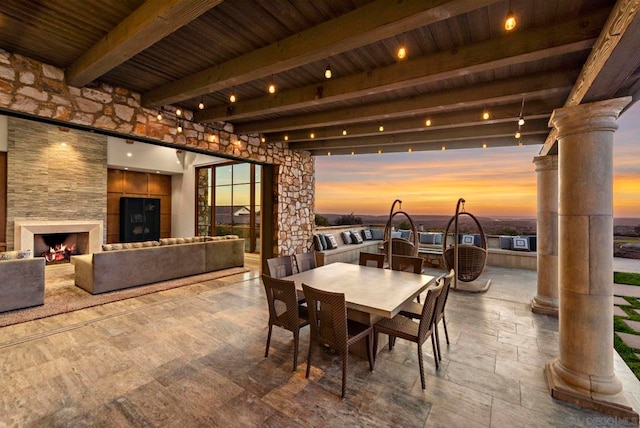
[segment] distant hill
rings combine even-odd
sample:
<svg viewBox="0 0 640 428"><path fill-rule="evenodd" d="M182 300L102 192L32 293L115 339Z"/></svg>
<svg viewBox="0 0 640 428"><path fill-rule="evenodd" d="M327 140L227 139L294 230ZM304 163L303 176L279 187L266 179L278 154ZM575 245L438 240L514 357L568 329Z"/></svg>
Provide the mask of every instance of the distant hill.
<svg viewBox="0 0 640 428"><path fill-rule="evenodd" d="M477 216L478 220L487 234L496 235L525 235L536 234L536 217L489 217ZM416 215L410 214L418 230L431 231L444 231L452 216L447 215ZM640 218L614 218L614 235L621 236L640 236ZM363 224L380 225L385 225L388 219L388 215L379 215L357 214L353 213L354 216L361 219ZM462 232L475 232L477 228L468 216L462 216L459 226ZM346 214L331 214L317 213L327 218L332 225ZM394 227L398 226L407 218L401 215L396 215L394 219Z"/></svg>

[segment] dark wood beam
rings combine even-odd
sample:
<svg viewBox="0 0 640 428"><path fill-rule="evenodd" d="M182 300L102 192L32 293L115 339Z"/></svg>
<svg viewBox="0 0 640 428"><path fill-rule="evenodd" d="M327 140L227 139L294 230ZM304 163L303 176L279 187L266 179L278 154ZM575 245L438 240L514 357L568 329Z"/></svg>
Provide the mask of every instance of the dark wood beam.
<svg viewBox="0 0 640 428"><path fill-rule="evenodd" d="M449 129L444 129L404 133L400 134L384 135L318 141L314 140L295 143L290 143L289 148L297 150L331 150L343 148L356 149L367 147L386 148L390 146L414 143L425 143L429 142L444 143L452 141L467 140L479 138L484 138L489 144L492 138L511 137L516 145L515 133L518 127L516 122L511 123L500 123ZM522 127L521 133L528 135L540 134L545 136L549 129L546 119L531 120Z"/></svg>
<svg viewBox="0 0 640 428"><path fill-rule="evenodd" d="M72 86L81 87L96 79L188 23L222 2L222 0L200 0L196 1L188 0L148 0L135 11L125 19L114 29L83 54L72 64L67 69L65 75L68 84Z"/></svg>
<svg viewBox="0 0 640 428"><path fill-rule="evenodd" d="M376 92L385 92L491 70L498 68L590 49L608 15L607 11L600 11L590 15L554 25L524 31L423 57L414 58L382 68L295 89L281 92L275 96L266 96L239 102L231 106L218 106L195 113L195 119L200 122L227 121L250 118L256 115L278 113L361 97ZM317 88L322 86L322 98L317 97Z"/></svg>
<svg viewBox="0 0 640 428"><path fill-rule="evenodd" d="M303 129L313 130L317 128L361 122L371 122L376 123L382 120L453 110L475 108L518 101L523 98L532 99L557 95L570 89L577 74L578 70L567 70L544 74L528 75L455 89L423 94L415 97L400 99L389 102L342 108L269 120L256 121L235 126L235 131L242 134L270 133Z"/></svg>
<svg viewBox="0 0 640 428"><path fill-rule="evenodd" d="M509 122L514 122L518 120L521 107L521 101L514 103L490 107L491 118L487 121L482 120L478 111L453 111L429 115L430 125L426 125L427 116L401 118L388 121L349 124L348 126L328 127L314 131L315 139L320 140L340 139L369 136L385 135L430 130L447 129L467 126ZM525 103L524 116L526 120L544 119L549 120L554 107L562 103L568 92L562 96L541 100L530 100ZM292 148L296 142L312 140L308 131L295 130L297 131L287 132L288 142ZM284 133L265 134L266 141L283 141ZM379 131L379 125L383 125L384 131ZM343 136L343 130L347 130L347 136Z"/></svg>
<svg viewBox="0 0 640 428"><path fill-rule="evenodd" d="M311 155L316 156L373 154L378 153L382 154L386 153L411 152L440 150L444 150L467 149L488 149L499 147L507 147L511 146L517 149L520 146L536 145L544 143L545 134L524 134L520 141L516 141L512 136L497 137L489 140L482 138L476 138L465 140L450 141L445 144L438 142L418 142L381 147L346 148L328 149L315 149L310 151Z"/></svg>
<svg viewBox="0 0 640 428"><path fill-rule="evenodd" d="M634 31L638 30L631 24L637 26L639 22L636 18L640 11L637 1L617 1L614 7L579 75L563 107L569 107L579 105L590 90L593 84L611 57L615 53L627 30ZM558 133L554 127L548 135L539 155L556 154L557 150L556 142ZM634 45L634 55L637 59L638 49Z"/></svg>
<svg viewBox="0 0 640 428"><path fill-rule="evenodd" d="M340 53L370 44L413 29L421 27L481 8L500 0L448 0L377 0L358 9L272 44L221 64L209 68L143 94L142 101L146 107L155 107L178 102L269 76Z"/></svg>

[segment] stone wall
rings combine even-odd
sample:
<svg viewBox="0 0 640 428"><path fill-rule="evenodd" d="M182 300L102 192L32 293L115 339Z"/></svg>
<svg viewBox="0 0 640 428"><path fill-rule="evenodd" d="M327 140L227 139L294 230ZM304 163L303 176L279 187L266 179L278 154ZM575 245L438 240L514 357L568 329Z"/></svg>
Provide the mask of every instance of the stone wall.
<svg viewBox="0 0 640 428"><path fill-rule="evenodd" d="M77 88L66 85L63 70L25 57L0 50L0 108L64 122L68 122L112 132L133 139L138 137L185 149L195 148L213 155L224 156L240 160L250 160L265 164L281 165L277 179L278 203L277 223L274 235L277 239L276 248L278 254L289 254L311 247L314 213L314 160L308 153L289 150L284 143L262 143L258 136L235 135L230 124L219 124L222 130L214 136L205 125L190 122L193 112L185 111L184 116L187 120L182 133L177 133L175 121L169 119L157 120L157 110L140 107L140 94L106 84L96 84L89 87Z"/></svg>
<svg viewBox="0 0 640 428"><path fill-rule="evenodd" d="M106 226L107 196L107 137L87 132L62 128L34 121L9 117L8 123L7 202L7 239L8 249L14 249L14 221L19 220L99 220Z"/></svg>

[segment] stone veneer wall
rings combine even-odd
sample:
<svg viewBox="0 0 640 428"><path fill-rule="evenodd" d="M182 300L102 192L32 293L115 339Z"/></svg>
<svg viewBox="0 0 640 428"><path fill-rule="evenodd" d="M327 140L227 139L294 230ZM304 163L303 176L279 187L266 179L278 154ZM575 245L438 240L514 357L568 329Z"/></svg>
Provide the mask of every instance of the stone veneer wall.
<svg viewBox="0 0 640 428"><path fill-rule="evenodd" d="M8 249L14 249L14 220L100 220L106 226L107 197L106 191L107 181L107 137L83 131L69 130L65 131L53 126L34 121L9 117L8 122L7 210L7 239Z"/></svg>
<svg viewBox="0 0 640 428"><path fill-rule="evenodd" d="M240 160L250 160L262 163L280 165L276 182L278 195L276 209L276 222L274 234L277 238L276 249L277 254L290 254L311 248L314 217L314 160L308 153L289 150L285 143L262 143L258 136L234 135L231 124L225 124L217 139L211 141L204 125L185 121L183 133L177 134L174 121L165 119L158 121L156 117L157 111L140 106L140 94L106 84L97 84L90 87L76 88L65 84L63 70L19 55L0 50L0 108L65 122L69 122L109 131L132 138L143 137L186 149L195 148L213 155L223 155ZM185 111L185 119L192 120L192 112Z"/></svg>

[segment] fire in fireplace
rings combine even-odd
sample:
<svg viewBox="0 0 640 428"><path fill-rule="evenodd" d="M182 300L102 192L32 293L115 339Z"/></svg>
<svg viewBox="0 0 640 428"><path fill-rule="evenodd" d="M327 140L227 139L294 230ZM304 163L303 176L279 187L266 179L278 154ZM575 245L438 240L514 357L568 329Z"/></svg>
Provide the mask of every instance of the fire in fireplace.
<svg viewBox="0 0 640 428"><path fill-rule="evenodd" d="M69 262L72 255L78 254L78 234L74 233L54 233L50 234L42 234L34 236L34 255L44 257L47 264L62 263Z"/></svg>

